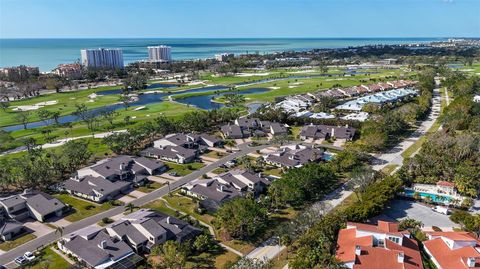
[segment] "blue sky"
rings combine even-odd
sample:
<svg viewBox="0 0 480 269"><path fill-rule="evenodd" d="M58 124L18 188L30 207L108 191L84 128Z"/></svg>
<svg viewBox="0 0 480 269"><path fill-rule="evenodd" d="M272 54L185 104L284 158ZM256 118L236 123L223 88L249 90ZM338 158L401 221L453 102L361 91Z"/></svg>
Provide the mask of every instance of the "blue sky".
<svg viewBox="0 0 480 269"><path fill-rule="evenodd" d="M0 0L0 38L82 37L451 37L480 37L480 0Z"/></svg>

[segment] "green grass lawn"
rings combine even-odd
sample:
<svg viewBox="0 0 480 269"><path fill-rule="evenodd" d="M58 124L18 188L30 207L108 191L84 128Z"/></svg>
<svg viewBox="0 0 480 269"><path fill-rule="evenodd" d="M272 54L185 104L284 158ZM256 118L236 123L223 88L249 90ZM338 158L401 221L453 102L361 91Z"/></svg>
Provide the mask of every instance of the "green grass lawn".
<svg viewBox="0 0 480 269"><path fill-rule="evenodd" d="M283 172L280 168L274 167L268 167L266 168L265 168L263 172L265 173L263 174L267 174L269 175L281 177L281 176L283 173Z"/></svg>
<svg viewBox="0 0 480 269"><path fill-rule="evenodd" d="M106 202L100 205L77 198L74 197L68 194L57 194L53 195L64 203L70 205L74 208L73 212L65 217L66 221L74 222L105 211L114 207L110 202Z"/></svg>
<svg viewBox="0 0 480 269"><path fill-rule="evenodd" d="M211 150L213 151L209 151L208 153L205 153L202 155L207 157L219 159L224 157L228 155L227 153L215 151Z"/></svg>
<svg viewBox="0 0 480 269"><path fill-rule="evenodd" d="M165 201L161 200L155 200L141 207L144 208L148 208L164 213L172 216L176 216L177 215L175 211L165 205Z"/></svg>
<svg viewBox="0 0 480 269"><path fill-rule="evenodd" d="M220 174L230 171L226 168L222 168L220 167L215 169L211 172L216 174Z"/></svg>
<svg viewBox="0 0 480 269"><path fill-rule="evenodd" d="M50 248L46 248L42 250L40 256L38 256L33 265L28 265L24 268L35 269L43 269L47 268L58 269L67 269L71 267L71 266L63 257L56 253Z"/></svg>
<svg viewBox="0 0 480 269"><path fill-rule="evenodd" d="M215 218L212 215L206 214L201 215L196 212L197 204L197 203L190 198L180 194L178 192L174 192L171 196L169 195L164 196L163 198L167 201L170 206L178 210L188 214L199 220L211 225L211 221Z"/></svg>
<svg viewBox="0 0 480 269"><path fill-rule="evenodd" d="M177 173L177 176L184 176L190 174L190 173L199 169L205 166L203 163L198 163L196 162L188 164L179 164L171 162L165 162L170 169L168 172L168 173L175 172Z"/></svg>
<svg viewBox="0 0 480 269"><path fill-rule="evenodd" d="M399 166L395 164L389 164L387 165L380 171L387 175L389 175Z"/></svg>
<svg viewBox="0 0 480 269"><path fill-rule="evenodd" d="M29 233L21 235L13 240L0 243L0 250L4 251L8 251L23 244L36 238L36 236L32 233Z"/></svg>
<svg viewBox="0 0 480 269"><path fill-rule="evenodd" d="M51 111L58 111L62 115L67 115L75 112L75 104L84 104L89 108L94 108L103 106L118 102L119 95L97 95L93 102L89 102L89 95L93 93L119 88L119 86L113 87L103 87L95 89L83 90L72 92L68 92L48 94L26 99L10 102L10 106L6 111L0 110L0 126L4 126L16 124L19 124L15 118L18 113L12 109L17 106L38 104L38 103L50 101L57 101L57 104L45 106L43 109L47 109ZM36 121L40 120L35 110L30 112L30 121Z"/></svg>
<svg viewBox="0 0 480 269"><path fill-rule="evenodd" d="M153 182L153 180L150 185L146 186L142 186L136 189L137 190L141 192L148 193L149 193L164 186L165 185L157 182Z"/></svg>

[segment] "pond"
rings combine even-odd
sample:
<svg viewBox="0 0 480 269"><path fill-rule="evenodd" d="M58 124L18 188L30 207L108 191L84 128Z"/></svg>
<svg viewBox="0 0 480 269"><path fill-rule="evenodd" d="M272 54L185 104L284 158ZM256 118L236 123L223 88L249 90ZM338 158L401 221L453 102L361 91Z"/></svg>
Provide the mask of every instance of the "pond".
<svg viewBox="0 0 480 269"><path fill-rule="evenodd" d="M192 105L202 109L208 110L217 109L223 107L223 104L212 102L212 98L217 98L228 93L233 93L248 94L265 92L270 89L264 88L255 88L244 90L226 91L219 93L213 93L216 91L227 90L228 88L224 86L208 86L210 87L196 88L186 90L173 92L141 93L138 95L138 99L130 104L132 106L142 106L150 104L162 102L166 96L173 96L181 94L190 93L212 92L212 94L200 96L195 96L178 99L176 101L183 104ZM119 103L114 104L89 110L92 114L97 115L105 111L112 111L124 108L123 104ZM59 123L61 124L79 121L78 117L74 115L67 115L59 118ZM37 122L32 122L27 124L27 129L46 126L52 123L50 122L39 121ZM120 94L122 89L115 89L113 90L109 90L98 92L97 95L107 95ZM19 124L1 128L6 131L15 131L24 129L23 125Z"/></svg>

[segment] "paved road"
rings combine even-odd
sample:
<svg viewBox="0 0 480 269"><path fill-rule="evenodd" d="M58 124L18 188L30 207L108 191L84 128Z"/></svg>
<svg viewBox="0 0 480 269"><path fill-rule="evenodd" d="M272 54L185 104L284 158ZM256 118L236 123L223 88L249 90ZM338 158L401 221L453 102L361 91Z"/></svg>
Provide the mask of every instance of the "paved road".
<svg viewBox="0 0 480 269"><path fill-rule="evenodd" d="M240 150L229 155L217 161L189 174L170 184L170 189L172 190L176 189L193 180L215 169L229 161L256 151L267 147L270 145L263 145L255 147L249 147L245 144L239 146ZM4 265L10 262L18 256L22 255L27 251L32 251L49 244L57 240L61 237L59 233L51 232L41 237L39 237L5 253L0 255L0 264ZM109 210L70 224L64 228L64 235L97 223L106 217L110 218L124 212L124 206L120 206ZM165 186L131 202L136 206L141 206L168 194L169 188Z"/></svg>
<svg viewBox="0 0 480 269"><path fill-rule="evenodd" d="M422 122L418 129L411 134L408 138L404 140L392 149L385 153L379 154L374 156L376 160L374 161L374 165L371 167L375 170L378 171L382 169L386 166L390 164L394 164L399 166L403 166L403 160L402 153L405 151L416 142L423 136L426 135L427 131L432 127L434 123L440 115L441 103L441 96L438 88L433 91L432 107L431 111L426 120Z"/></svg>

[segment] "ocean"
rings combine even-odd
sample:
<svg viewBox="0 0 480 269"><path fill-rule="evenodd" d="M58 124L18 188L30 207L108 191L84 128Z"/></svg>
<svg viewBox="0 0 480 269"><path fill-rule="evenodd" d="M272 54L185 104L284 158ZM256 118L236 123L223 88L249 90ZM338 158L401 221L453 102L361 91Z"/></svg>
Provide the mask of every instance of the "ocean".
<svg viewBox="0 0 480 269"><path fill-rule="evenodd" d="M445 40L440 38L211 38L207 39L199 38L125 38L103 39L93 38L73 39L0 39L0 67L4 67L21 65L38 66L42 72L50 71L55 68L58 64L75 62L80 59L80 49L89 48L119 48L123 49L125 64L147 58L147 46L160 45L167 45L172 47L172 56L174 60L211 58L216 54L226 52L238 54L253 53L268 53L292 50L298 51L319 48L340 48L352 46L379 44L395 44L418 43Z"/></svg>

